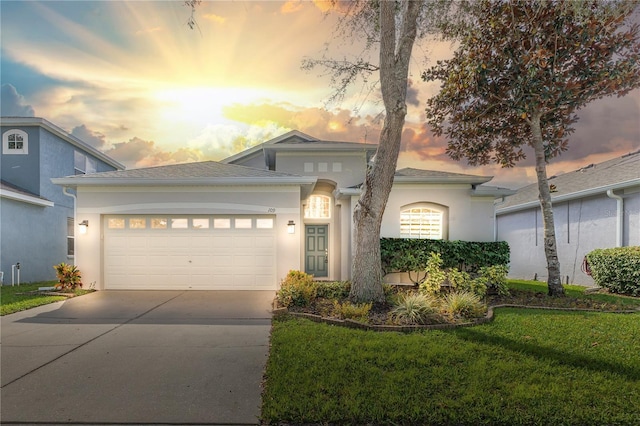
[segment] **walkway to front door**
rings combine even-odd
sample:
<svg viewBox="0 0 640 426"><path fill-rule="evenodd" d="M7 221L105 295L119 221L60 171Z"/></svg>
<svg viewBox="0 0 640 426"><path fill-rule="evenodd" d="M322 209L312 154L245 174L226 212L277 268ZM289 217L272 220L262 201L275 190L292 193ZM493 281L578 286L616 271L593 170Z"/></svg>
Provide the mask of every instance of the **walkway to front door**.
<svg viewBox="0 0 640 426"><path fill-rule="evenodd" d="M328 277L328 225L305 225L305 272L312 275L317 278L320 277Z"/></svg>

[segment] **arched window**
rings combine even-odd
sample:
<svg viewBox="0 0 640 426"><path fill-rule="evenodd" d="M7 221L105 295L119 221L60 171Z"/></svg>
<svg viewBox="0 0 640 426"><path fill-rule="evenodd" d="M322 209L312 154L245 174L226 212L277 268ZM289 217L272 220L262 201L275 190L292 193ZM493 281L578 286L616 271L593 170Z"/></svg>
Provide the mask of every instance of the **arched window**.
<svg viewBox="0 0 640 426"><path fill-rule="evenodd" d="M311 195L308 200L304 210L304 217L311 219L327 219L331 217L330 208L330 197L323 195Z"/></svg>
<svg viewBox="0 0 640 426"><path fill-rule="evenodd" d="M15 129L6 131L3 135L3 154L28 154L28 137L27 133L21 130Z"/></svg>
<svg viewBox="0 0 640 426"><path fill-rule="evenodd" d="M420 203L403 207L400 214L400 238L440 239L446 239L447 235L447 207L435 204L427 203Z"/></svg>

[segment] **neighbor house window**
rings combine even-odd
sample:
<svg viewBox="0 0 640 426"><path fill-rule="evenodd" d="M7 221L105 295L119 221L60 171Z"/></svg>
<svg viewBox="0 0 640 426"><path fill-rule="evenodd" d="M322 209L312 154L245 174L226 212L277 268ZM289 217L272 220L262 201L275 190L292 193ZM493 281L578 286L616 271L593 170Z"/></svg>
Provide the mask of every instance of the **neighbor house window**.
<svg viewBox="0 0 640 426"><path fill-rule="evenodd" d="M400 216L400 238L440 239L446 238L446 207L432 204L423 203L404 207L401 211Z"/></svg>
<svg viewBox="0 0 640 426"><path fill-rule="evenodd" d="M74 155L74 167L76 175L83 174L95 173L97 170L97 160L87 156L83 153L75 150Z"/></svg>
<svg viewBox="0 0 640 426"><path fill-rule="evenodd" d="M27 133L21 130L13 129L9 130L3 134L3 154L28 154L28 137Z"/></svg>
<svg viewBox="0 0 640 426"><path fill-rule="evenodd" d="M68 217L67 220L67 256L74 256L74 252L75 252L74 248L75 234L75 223L74 218Z"/></svg>
<svg viewBox="0 0 640 426"><path fill-rule="evenodd" d="M321 219L326 219L330 218L330 197L323 195L311 195L308 200L304 210L304 218Z"/></svg>

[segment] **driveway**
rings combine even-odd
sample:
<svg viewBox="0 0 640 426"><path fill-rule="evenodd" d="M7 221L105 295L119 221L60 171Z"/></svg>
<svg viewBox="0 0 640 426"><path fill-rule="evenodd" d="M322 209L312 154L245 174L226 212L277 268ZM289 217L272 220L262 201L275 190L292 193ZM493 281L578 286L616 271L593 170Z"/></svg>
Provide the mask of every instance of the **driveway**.
<svg viewBox="0 0 640 426"><path fill-rule="evenodd" d="M1 318L1 424L21 423L166 424L257 424L260 411L261 381L268 354L272 291L101 291Z"/></svg>

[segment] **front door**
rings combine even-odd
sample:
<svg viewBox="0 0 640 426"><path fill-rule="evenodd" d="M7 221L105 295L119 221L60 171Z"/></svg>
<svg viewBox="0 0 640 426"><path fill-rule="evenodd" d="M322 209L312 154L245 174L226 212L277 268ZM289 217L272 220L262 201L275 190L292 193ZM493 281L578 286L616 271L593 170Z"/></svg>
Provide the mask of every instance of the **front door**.
<svg viewBox="0 0 640 426"><path fill-rule="evenodd" d="M305 272L316 277L328 277L328 225L305 225Z"/></svg>

